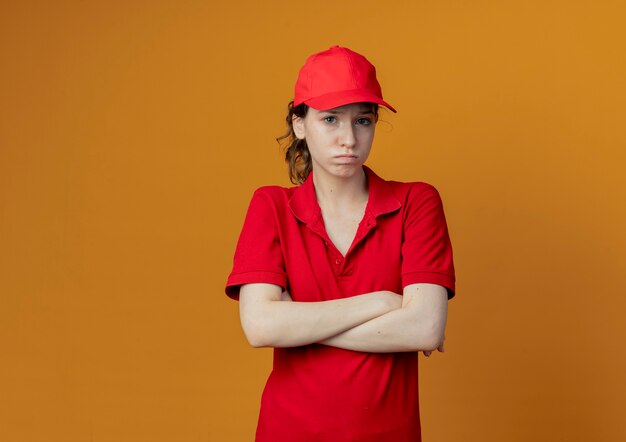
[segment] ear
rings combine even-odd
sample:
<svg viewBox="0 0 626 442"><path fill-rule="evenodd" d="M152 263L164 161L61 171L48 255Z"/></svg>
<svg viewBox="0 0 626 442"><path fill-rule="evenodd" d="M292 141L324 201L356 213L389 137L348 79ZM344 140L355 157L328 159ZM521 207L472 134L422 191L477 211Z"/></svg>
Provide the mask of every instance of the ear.
<svg viewBox="0 0 626 442"><path fill-rule="evenodd" d="M292 125L294 133L298 139L302 140L305 139L304 120L303 118L293 114L292 119Z"/></svg>

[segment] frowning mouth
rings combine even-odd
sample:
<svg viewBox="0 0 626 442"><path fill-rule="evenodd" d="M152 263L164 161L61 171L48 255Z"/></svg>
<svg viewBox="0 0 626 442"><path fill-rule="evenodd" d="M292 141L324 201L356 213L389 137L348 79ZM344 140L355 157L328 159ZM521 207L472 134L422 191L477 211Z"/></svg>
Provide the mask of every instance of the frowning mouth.
<svg viewBox="0 0 626 442"><path fill-rule="evenodd" d="M358 157L359 156L353 155L340 155L335 157L335 161L336 160L338 164L342 164L346 165L351 164L355 164L359 162Z"/></svg>

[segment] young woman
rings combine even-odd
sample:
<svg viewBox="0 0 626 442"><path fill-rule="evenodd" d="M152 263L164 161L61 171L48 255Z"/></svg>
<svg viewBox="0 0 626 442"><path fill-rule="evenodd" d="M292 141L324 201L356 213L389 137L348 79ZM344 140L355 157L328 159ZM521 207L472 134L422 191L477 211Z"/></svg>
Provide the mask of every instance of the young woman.
<svg viewBox="0 0 626 442"><path fill-rule="evenodd" d="M420 440L418 393L418 352L429 355L436 349L442 352L448 300L454 295L455 285L452 250L440 197L434 187L423 182L405 183L383 180L364 164L373 144L379 104L395 111L384 99L373 66L365 57L348 49L336 46L307 58L296 83L294 100L289 106L286 156L292 181L299 186L288 188L273 186L259 188L253 195L235 253L233 270L228 279L225 293L239 301L241 321L246 336L253 347L274 347L274 364L263 394L256 440L275 442L320 441L400 442Z"/></svg>

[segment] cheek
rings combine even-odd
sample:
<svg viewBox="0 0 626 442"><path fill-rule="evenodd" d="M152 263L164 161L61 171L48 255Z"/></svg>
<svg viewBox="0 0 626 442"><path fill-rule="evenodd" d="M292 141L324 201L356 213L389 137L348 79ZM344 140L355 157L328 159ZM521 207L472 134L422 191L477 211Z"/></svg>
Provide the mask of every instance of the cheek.
<svg viewBox="0 0 626 442"><path fill-rule="evenodd" d="M371 145L373 143L374 137L374 129L369 130L371 129L368 128L363 130L360 136L360 140L363 144L367 144Z"/></svg>
<svg viewBox="0 0 626 442"><path fill-rule="evenodd" d="M328 143L329 138L329 134L325 132L319 128L315 127L309 129L307 132L307 141L310 147L312 144L314 147L321 147Z"/></svg>

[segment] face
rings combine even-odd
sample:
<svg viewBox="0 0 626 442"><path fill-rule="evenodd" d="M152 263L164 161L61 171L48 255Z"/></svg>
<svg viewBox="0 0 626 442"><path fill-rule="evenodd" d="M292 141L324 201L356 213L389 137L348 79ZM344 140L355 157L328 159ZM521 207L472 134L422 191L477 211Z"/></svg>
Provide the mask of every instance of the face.
<svg viewBox="0 0 626 442"><path fill-rule="evenodd" d="M337 177L348 178L362 172L362 167L368 156L373 142L376 122L376 117L369 103L355 103L323 111L310 108L304 118L294 117L293 122L294 134L301 139L306 139L312 162L314 173L318 174L325 174Z"/></svg>

